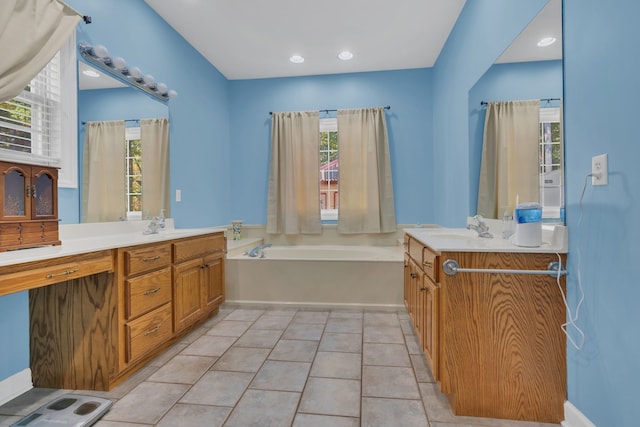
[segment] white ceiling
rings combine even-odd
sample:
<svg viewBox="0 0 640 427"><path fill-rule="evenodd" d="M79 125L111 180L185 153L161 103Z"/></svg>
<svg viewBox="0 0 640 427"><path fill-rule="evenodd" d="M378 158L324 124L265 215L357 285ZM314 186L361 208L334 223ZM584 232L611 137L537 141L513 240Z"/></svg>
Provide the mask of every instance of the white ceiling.
<svg viewBox="0 0 640 427"><path fill-rule="evenodd" d="M246 0L241 1L221 0L144 0L228 79L246 79L420 68L433 66L465 2L461 0ZM336 54L345 49L352 51L355 57L349 61L340 61ZM306 61L301 64L293 64L287 59L293 54L302 55Z"/></svg>
<svg viewBox="0 0 640 427"><path fill-rule="evenodd" d="M144 0L229 80L421 68L433 66L466 0L325 0L312 2L308 0L244 0L240 1L220 0ZM561 0L551 0L496 62L501 63L562 59L562 33ZM80 89L110 88L109 83L83 82L81 74ZM557 37L557 42L550 47L540 48L536 46L538 39L549 36ZM349 48L354 54L354 59L345 62L337 58L338 51ZM295 53L306 57L304 64L293 64L287 59Z"/></svg>

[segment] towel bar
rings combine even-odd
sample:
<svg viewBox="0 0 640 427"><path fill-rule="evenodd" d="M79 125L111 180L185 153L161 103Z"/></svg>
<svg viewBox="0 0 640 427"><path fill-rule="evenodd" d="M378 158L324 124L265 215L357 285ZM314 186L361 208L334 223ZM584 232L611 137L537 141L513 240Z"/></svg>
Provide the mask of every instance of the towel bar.
<svg viewBox="0 0 640 427"><path fill-rule="evenodd" d="M546 270L534 270L512 269L491 269L469 268L460 268L458 262L453 259L449 259L443 262L443 271L448 275L455 275L458 273L483 273L506 274L516 274L539 275L547 275L555 277L567 275L566 269L561 269L562 265L558 262L550 262Z"/></svg>

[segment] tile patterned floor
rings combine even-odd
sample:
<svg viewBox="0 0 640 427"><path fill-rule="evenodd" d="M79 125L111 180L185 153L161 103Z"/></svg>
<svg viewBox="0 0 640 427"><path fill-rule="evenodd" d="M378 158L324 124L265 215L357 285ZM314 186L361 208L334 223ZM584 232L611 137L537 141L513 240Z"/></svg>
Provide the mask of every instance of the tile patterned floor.
<svg viewBox="0 0 640 427"><path fill-rule="evenodd" d="M94 426L99 427L189 426L226 427L270 426L317 427L396 426L409 427L555 427L559 425L453 416L444 396L440 393L421 352L406 312L395 312L222 307L219 313L110 392L76 392L114 399L112 409ZM33 389L0 407L0 426L8 426L67 390Z"/></svg>

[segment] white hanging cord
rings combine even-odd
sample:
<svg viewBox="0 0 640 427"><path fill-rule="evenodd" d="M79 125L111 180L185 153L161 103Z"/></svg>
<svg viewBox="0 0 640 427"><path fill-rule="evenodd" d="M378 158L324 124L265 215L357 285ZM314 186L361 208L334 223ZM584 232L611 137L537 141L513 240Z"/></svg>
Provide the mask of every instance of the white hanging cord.
<svg viewBox="0 0 640 427"><path fill-rule="evenodd" d="M584 290L582 285L581 268L581 238L580 229L583 218L583 200L589 178L595 175L590 173L585 176L585 179L579 201L579 217L576 228L578 236L576 254L577 252L577 279L579 294L579 300L574 314L573 315L560 285L560 274L557 275L557 283L560 289L564 303L567 309L568 317L568 321L560 326L573 346L578 350L582 350L584 345L585 335L583 331L578 327L576 323L579 317L579 312L585 298ZM573 327L577 332L580 338L578 345L568 332L568 327ZM560 255L556 253L561 266L562 265ZM562 269L561 267L558 271Z"/></svg>

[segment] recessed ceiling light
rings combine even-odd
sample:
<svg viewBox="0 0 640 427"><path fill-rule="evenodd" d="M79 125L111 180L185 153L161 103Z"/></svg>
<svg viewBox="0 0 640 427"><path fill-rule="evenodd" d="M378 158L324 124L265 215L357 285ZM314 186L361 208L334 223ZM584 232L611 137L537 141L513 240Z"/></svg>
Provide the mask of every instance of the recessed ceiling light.
<svg viewBox="0 0 640 427"><path fill-rule="evenodd" d="M86 69L81 72L84 74L84 75L95 78L100 77L100 74L94 70Z"/></svg>
<svg viewBox="0 0 640 427"><path fill-rule="evenodd" d="M299 55L294 55L289 58L290 62L298 64L304 62L304 57L303 57Z"/></svg>
<svg viewBox="0 0 640 427"><path fill-rule="evenodd" d="M538 47L546 47L551 45L556 42L556 38L554 37L546 37L541 39L540 39L537 44Z"/></svg>
<svg viewBox="0 0 640 427"><path fill-rule="evenodd" d="M345 50L346 51L342 51L338 54L338 58L342 60L349 60L353 58L353 53L349 51Z"/></svg>

